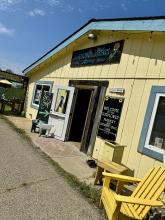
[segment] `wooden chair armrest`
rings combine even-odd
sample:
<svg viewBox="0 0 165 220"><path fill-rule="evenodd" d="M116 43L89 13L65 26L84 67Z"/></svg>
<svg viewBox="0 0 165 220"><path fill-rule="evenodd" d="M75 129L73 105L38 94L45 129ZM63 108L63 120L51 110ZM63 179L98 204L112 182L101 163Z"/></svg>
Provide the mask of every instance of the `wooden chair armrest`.
<svg viewBox="0 0 165 220"><path fill-rule="evenodd" d="M106 177L108 177L112 179L121 181L131 183L137 183L141 181L141 179L133 177L123 175L115 174L105 172L101 173Z"/></svg>
<svg viewBox="0 0 165 220"><path fill-rule="evenodd" d="M122 202L136 204L140 205L153 206L160 207L158 206L163 206L163 202L162 201L154 200L143 199L139 198L141 199L137 198L133 198L128 196L124 196L118 195L116 193L115 198L118 202Z"/></svg>

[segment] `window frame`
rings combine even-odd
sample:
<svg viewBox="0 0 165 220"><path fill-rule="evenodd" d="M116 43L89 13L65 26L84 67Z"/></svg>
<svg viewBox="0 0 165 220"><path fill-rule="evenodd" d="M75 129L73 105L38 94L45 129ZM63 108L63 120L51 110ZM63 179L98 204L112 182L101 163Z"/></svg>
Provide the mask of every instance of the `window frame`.
<svg viewBox="0 0 165 220"><path fill-rule="evenodd" d="M31 103L31 107L38 110L39 106L39 104L35 104L34 101L35 94L37 86L38 85L42 86L42 90L43 88L43 86L49 86L50 88L49 87L49 92L51 92L52 91L53 83L52 81L36 81L34 86L32 98Z"/></svg>
<svg viewBox="0 0 165 220"><path fill-rule="evenodd" d="M163 162L163 155L165 152L163 149L159 149L158 147L151 145L147 144L149 143L149 139L151 135L153 125L156 113L159 100L159 99L161 96L165 97L165 86L152 86L148 103L147 108L145 115L143 124L139 141L138 148L138 152L155 159L160 161Z"/></svg>
<svg viewBox="0 0 165 220"><path fill-rule="evenodd" d="M155 98L155 102L153 108L153 109L150 121L148 130L146 138L145 144L144 148L145 147L149 149L151 149L159 153L165 154L164 153L165 150L163 149L161 149L153 145L150 145L149 143L153 127L154 123L157 110L160 97L165 97L165 94L161 93L157 93Z"/></svg>

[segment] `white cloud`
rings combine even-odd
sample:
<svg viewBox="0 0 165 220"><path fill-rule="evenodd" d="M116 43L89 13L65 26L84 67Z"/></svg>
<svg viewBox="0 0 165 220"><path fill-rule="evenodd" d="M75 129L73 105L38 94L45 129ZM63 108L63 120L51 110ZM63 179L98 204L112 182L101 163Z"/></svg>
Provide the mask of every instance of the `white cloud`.
<svg viewBox="0 0 165 220"><path fill-rule="evenodd" d="M50 6L57 6L61 5L61 1L59 0L49 0L47 1Z"/></svg>
<svg viewBox="0 0 165 220"><path fill-rule="evenodd" d="M15 30L13 29L8 28L3 24L0 22L0 34L8 35L12 36L14 34Z"/></svg>
<svg viewBox="0 0 165 220"><path fill-rule="evenodd" d="M22 2L23 1L25 0L0 0L0 10L5 11L9 10L13 10L14 8L13 7L18 4Z"/></svg>
<svg viewBox="0 0 165 220"><path fill-rule="evenodd" d="M95 0L94 2L93 0L92 7L91 9L89 6L88 10L93 10L97 12L101 11L99 10L104 10L111 9L111 8L113 4L111 0L106 0L98 1L100 0Z"/></svg>
<svg viewBox="0 0 165 220"><path fill-rule="evenodd" d="M36 9L38 8L34 9L31 11L29 11L28 15L33 17L38 15L41 16L45 16L46 13L44 13L46 12L40 9Z"/></svg>
<svg viewBox="0 0 165 220"><path fill-rule="evenodd" d="M121 3L121 6L124 11L127 11L127 6L123 3Z"/></svg>
<svg viewBox="0 0 165 220"><path fill-rule="evenodd" d="M83 11L83 9L82 8L78 8L78 12L82 13Z"/></svg>
<svg viewBox="0 0 165 220"><path fill-rule="evenodd" d="M71 5L66 5L66 6L62 8L62 11L67 13L68 12L72 12L74 9L75 8Z"/></svg>
<svg viewBox="0 0 165 220"><path fill-rule="evenodd" d="M69 10L67 11L71 11L70 12L74 10L74 7L72 5L68 5L67 9Z"/></svg>
<svg viewBox="0 0 165 220"><path fill-rule="evenodd" d="M67 12L65 13L72 12L75 8L74 4L70 4L68 1L64 0L33 0L36 2L40 4L45 4L45 6L49 6L47 7L53 9L50 11L49 12L50 14L54 14L56 12L52 11L55 9L61 10L63 12Z"/></svg>

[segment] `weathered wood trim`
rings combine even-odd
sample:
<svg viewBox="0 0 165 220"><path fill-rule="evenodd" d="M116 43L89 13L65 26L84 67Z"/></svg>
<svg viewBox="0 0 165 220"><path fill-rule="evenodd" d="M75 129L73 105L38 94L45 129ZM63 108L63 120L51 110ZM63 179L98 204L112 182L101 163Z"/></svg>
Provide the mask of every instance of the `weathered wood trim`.
<svg viewBox="0 0 165 220"><path fill-rule="evenodd" d="M92 91L90 100L88 110L86 119L83 132L81 143L81 148L79 149L85 153L87 153L89 145L89 140L91 137L91 122L93 125L92 121L93 112L95 108L95 102L97 101L98 97L98 92L99 94L98 87L93 87L93 86L91 87L93 91ZM90 136L89 138L89 134L90 132Z"/></svg>
<svg viewBox="0 0 165 220"><path fill-rule="evenodd" d="M96 138L99 124L100 118L101 120L101 116L104 100L105 95L106 93L106 89L108 88L104 87L101 87L101 89L100 93L97 107L96 112L95 118L94 121L93 128L91 133L91 137L88 150L87 153L88 155L92 156L94 148Z"/></svg>

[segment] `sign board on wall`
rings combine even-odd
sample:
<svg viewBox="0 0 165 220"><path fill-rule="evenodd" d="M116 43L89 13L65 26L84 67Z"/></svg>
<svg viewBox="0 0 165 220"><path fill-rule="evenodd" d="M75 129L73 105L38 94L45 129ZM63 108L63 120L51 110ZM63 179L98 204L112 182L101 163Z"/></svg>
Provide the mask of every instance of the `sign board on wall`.
<svg viewBox="0 0 165 220"><path fill-rule="evenodd" d="M53 93L47 92L46 91L42 93L41 97L38 111L36 119L39 119L45 123L48 123L49 116L52 102L53 97Z"/></svg>
<svg viewBox="0 0 165 220"><path fill-rule="evenodd" d="M124 99L122 98L110 97L106 97L105 99L103 108L101 118L97 135L107 140L115 141L116 139L118 128L120 118L123 104Z"/></svg>
<svg viewBox="0 0 165 220"><path fill-rule="evenodd" d="M91 65L104 64L108 64L119 63L120 61L121 56L123 48L124 42L124 40L120 40L122 41L119 41L102 45L81 50L75 51L73 53L71 63L71 67L75 67Z"/></svg>

